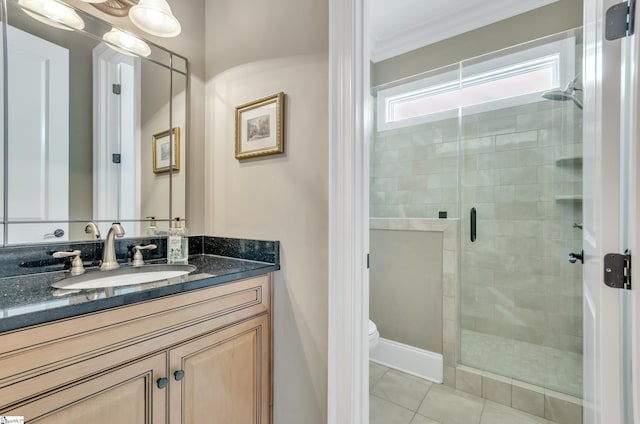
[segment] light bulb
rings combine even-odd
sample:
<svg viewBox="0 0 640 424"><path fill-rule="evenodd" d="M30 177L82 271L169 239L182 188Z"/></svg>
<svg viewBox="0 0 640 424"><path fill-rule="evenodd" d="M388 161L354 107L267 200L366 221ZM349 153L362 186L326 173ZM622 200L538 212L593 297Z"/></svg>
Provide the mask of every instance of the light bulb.
<svg viewBox="0 0 640 424"><path fill-rule="evenodd" d="M110 31L103 35L103 39L107 44L110 47L119 52L130 56L134 56L136 55L145 57L150 55L151 51L150 47L142 40L130 34L113 27Z"/></svg>
<svg viewBox="0 0 640 424"><path fill-rule="evenodd" d="M161 37L174 37L181 33L181 26L179 22L172 13L169 4L164 0L140 0L138 4L132 7L129 12L129 17L133 24L142 30L150 34Z"/></svg>
<svg viewBox="0 0 640 424"><path fill-rule="evenodd" d="M48 0L43 3L43 10L46 16L51 18L57 21L61 21L65 14L68 9L64 6L56 1Z"/></svg>
<svg viewBox="0 0 640 424"><path fill-rule="evenodd" d="M24 12L34 19L38 21L57 28L70 31L74 29L84 29L84 22L80 16L71 7L53 0L19 0L18 3Z"/></svg>
<svg viewBox="0 0 640 424"><path fill-rule="evenodd" d="M135 45L135 42L130 38L132 37L121 37L121 40L122 46L128 49L129 49Z"/></svg>
<svg viewBox="0 0 640 424"><path fill-rule="evenodd" d="M146 12L146 17L150 23L154 24L155 25L160 25L163 23L164 19L164 15L160 12L156 10L151 9L147 9Z"/></svg>

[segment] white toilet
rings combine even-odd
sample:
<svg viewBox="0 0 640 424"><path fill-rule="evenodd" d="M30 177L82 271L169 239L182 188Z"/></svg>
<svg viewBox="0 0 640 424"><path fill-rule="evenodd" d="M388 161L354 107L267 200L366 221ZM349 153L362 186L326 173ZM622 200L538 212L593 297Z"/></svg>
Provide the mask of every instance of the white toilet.
<svg viewBox="0 0 640 424"><path fill-rule="evenodd" d="M378 342L380 337L378 332L377 327L373 321L369 320L369 324L368 328L369 334L369 345L370 349L374 347Z"/></svg>

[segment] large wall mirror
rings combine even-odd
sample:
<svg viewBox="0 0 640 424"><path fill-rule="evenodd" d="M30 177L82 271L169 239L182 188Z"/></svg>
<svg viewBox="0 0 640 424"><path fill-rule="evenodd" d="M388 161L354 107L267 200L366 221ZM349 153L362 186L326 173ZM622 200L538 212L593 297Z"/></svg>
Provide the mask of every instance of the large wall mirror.
<svg viewBox="0 0 640 424"><path fill-rule="evenodd" d="M0 123L6 146L0 153L3 170L0 174L0 217L2 221L0 240L6 245L59 241L86 240L93 236L84 230L88 222L95 222L104 234L113 221L121 222L129 236L162 235L176 217L185 218L186 152L189 132L187 127L188 63L185 58L144 40L113 28L111 24L62 3L30 0L7 0L7 9L3 15L6 41L2 67L5 81L0 88L4 92Z"/></svg>

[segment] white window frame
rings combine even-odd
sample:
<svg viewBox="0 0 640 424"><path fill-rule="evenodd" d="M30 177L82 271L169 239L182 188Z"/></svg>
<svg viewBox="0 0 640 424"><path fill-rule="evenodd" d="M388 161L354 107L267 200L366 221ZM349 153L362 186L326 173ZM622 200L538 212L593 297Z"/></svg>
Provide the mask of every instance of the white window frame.
<svg viewBox="0 0 640 424"><path fill-rule="evenodd" d="M428 76L414 77L410 81L377 90L376 107L377 132L412 126L457 117L462 106L444 111L440 111L406 119L394 120L393 115L393 105L413 98L425 97L446 92L451 92L513 75L519 75L552 65L554 74L552 86L548 90L563 88L576 77L575 58L575 37L570 37L523 50L482 60L482 57L461 63L454 68L450 67L430 72ZM502 99L486 103L464 106L464 114L468 115L503 108L517 106L540 101L541 91Z"/></svg>

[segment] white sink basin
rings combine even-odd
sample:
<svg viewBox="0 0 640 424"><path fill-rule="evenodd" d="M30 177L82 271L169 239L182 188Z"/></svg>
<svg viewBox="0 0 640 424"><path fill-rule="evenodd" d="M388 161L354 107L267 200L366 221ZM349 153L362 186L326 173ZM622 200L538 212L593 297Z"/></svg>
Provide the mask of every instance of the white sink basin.
<svg viewBox="0 0 640 424"><path fill-rule="evenodd" d="M116 270L108 271L91 270L82 275L66 278L50 285L55 288L74 290L106 288L147 283L183 277L194 271L196 267L192 265L146 265L138 267L123 267Z"/></svg>

